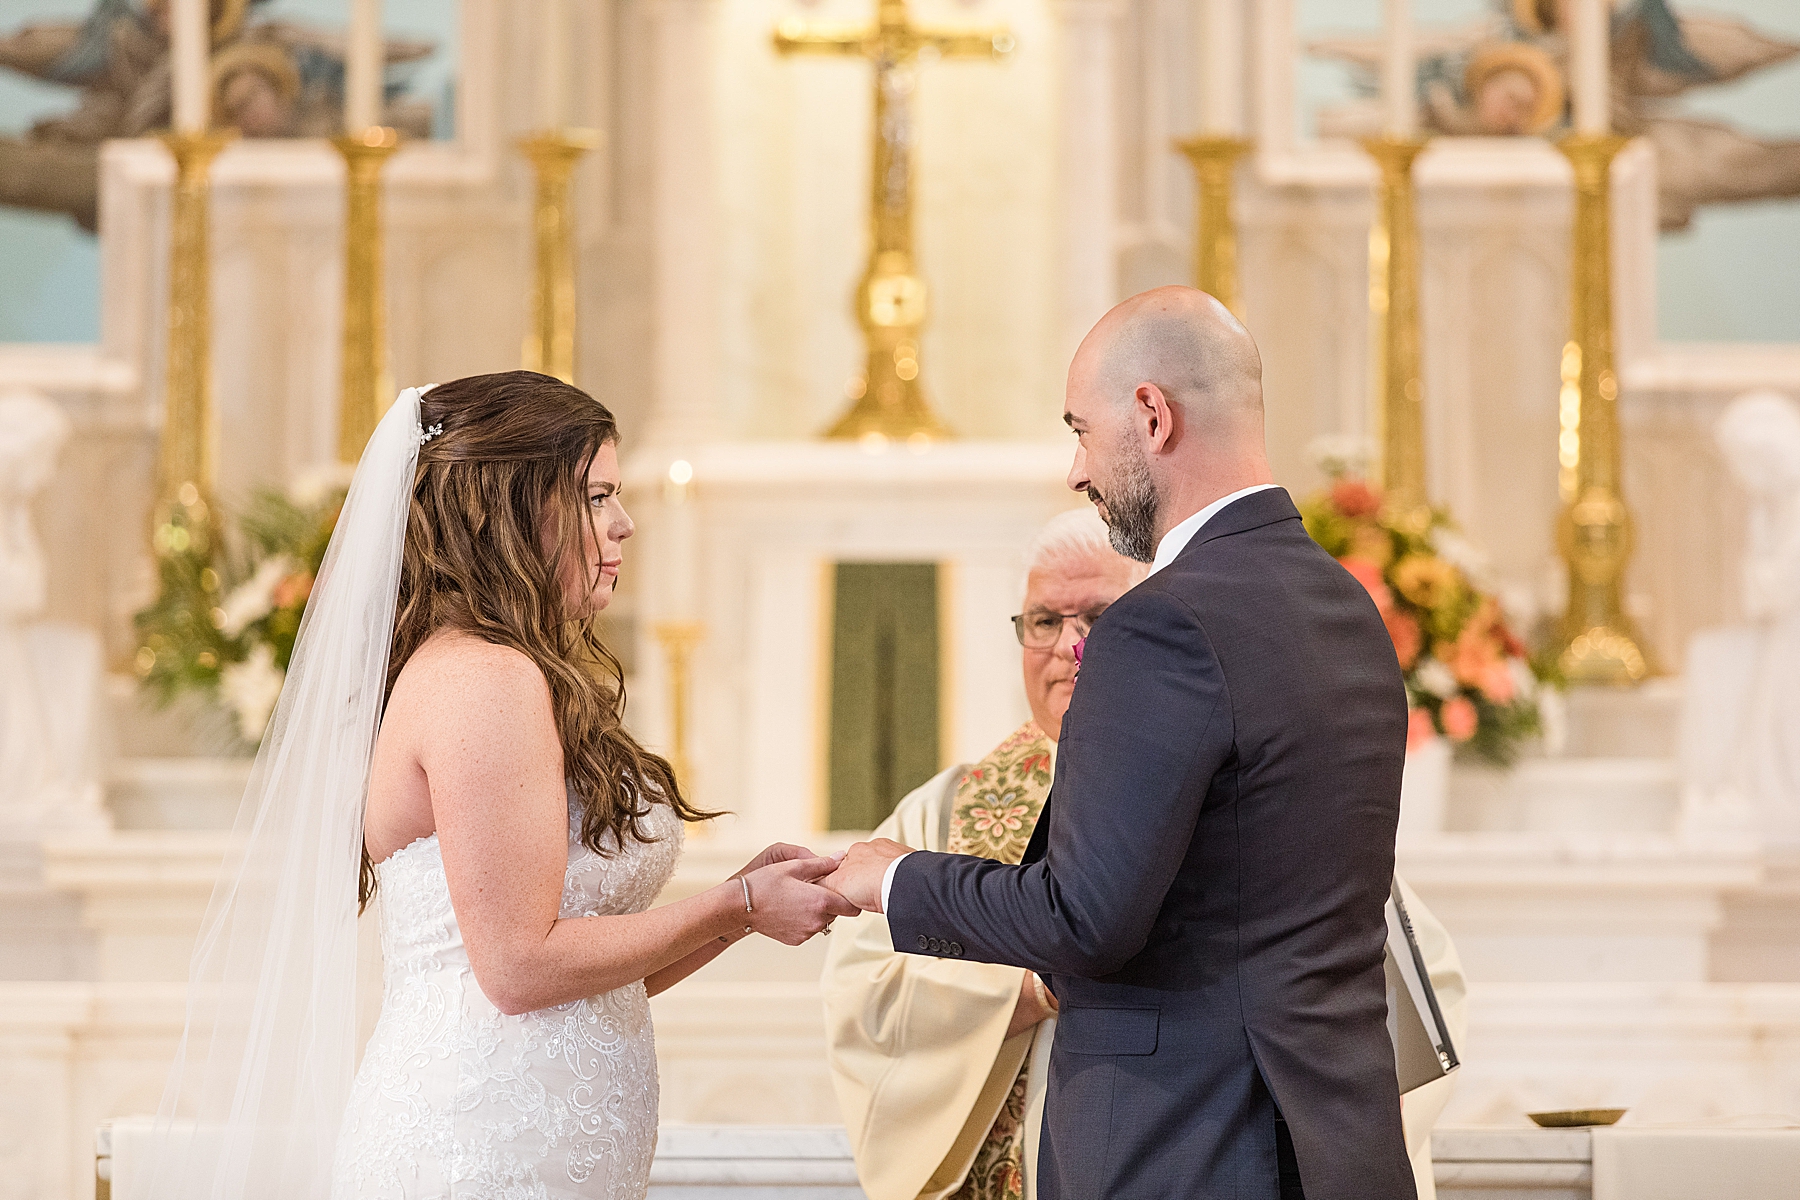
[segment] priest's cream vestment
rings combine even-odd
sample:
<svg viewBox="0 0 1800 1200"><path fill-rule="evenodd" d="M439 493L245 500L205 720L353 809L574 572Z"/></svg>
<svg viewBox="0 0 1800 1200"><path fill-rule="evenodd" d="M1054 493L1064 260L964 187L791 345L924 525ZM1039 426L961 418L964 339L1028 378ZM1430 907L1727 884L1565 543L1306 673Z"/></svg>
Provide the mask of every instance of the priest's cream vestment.
<svg viewBox="0 0 1800 1200"><path fill-rule="evenodd" d="M864 1191L873 1200L1036 1200L1033 1179L1054 1018L1007 1041L1005 1036L1025 977L1022 968L895 953L884 916L869 913L837 925L822 980L832 1074ZM1006 862L1019 862L1049 791L1054 765L1055 743L1028 722L978 764L947 769L906 796L876 833L918 849L974 854ZM1460 1046L1465 1028L1465 985L1455 950L1442 926L1402 881L1402 893L1453 1038ZM1429 1150L1430 1130L1449 1095L1454 1075L1402 1097L1406 1138L1422 1200L1435 1196Z"/></svg>

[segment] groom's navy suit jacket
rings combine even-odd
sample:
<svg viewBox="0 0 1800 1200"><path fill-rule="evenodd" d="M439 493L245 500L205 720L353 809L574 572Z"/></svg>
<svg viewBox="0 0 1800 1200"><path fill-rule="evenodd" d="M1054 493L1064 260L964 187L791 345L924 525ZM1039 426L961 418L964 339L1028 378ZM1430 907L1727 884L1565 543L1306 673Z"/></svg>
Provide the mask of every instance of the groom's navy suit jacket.
<svg viewBox="0 0 1800 1200"><path fill-rule="evenodd" d="M887 914L897 950L1025 966L1048 976L1060 1003L1037 1181L1042 1200L1276 1200L1278 1114L1287 1122L1307 1200L1411 1200L1416 1191L1403 1141L1393 1048L1385 1027L1384 946L1407 719L1401 672L1381 617L1366 590L1309 538L1287 493L1275 488L1240 499L1213 515L1172 563L1118 600L1093 627L1062 731L1051 799L1022 865L949 854L909 854L895 870Z"/></svg>

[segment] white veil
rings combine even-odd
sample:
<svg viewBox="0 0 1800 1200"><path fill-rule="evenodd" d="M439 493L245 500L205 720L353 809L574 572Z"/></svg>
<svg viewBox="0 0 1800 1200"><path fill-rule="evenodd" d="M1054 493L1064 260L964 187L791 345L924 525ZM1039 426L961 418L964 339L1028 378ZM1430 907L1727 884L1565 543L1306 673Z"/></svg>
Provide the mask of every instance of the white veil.
<svg viewBox="0 0 1800 1200"><path fill-rule="evenodd" d="M356 1054L357 895L366 786L383 700L406 526L419 450L420 390L403 391L373 433L358 466L305 613L283 690L255 762L234 828L232 849L211 899L192 960L186 1029L162 1102L139 1196L159 1200L321 1200L329 1194L332 1159L351 1084Z"/></svg>

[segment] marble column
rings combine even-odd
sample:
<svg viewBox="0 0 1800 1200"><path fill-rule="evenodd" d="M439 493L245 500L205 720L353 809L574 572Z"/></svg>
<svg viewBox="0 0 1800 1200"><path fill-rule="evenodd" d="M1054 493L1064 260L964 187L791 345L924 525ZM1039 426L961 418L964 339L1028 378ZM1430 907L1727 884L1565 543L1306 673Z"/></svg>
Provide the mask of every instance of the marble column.
<svg viewBox="0 0 1800 1200"><path fill-rule="evenodd" d="M1059 70L1058 184L1062 200L1059 232L1061 295L1058 315L1059 345L1064 357L1071 356L1082 338L1101 315L1119 299L1117 258L1118 174L1114 67L1116 30L1122 7L1117 0L1057 0L1052 10L1058 22Z"/></svg>
<svg viewBox="0 0 1800 1200"><path fill-rule="evenodd" d="M653 56L653 320L654 407L650 422L650 442L681 447L718 434L719 330L716 124L713 107L715 25L718 0L653 0L648 8Z"/></svg>

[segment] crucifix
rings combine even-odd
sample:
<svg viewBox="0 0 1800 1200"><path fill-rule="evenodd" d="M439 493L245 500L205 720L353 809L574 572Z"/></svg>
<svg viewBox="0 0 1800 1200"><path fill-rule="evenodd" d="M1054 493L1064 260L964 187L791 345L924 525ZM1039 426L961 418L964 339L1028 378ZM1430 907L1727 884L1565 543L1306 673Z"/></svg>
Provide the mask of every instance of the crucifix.
<svg viewBox="0 0 1800 1200"><path fill-rule="evenodd" d="M868 266L855 294L856 317L864 333L867 360L859 391L852 386L853 407L826 432L826 437L858 439L867 437L940 439L950 433L929 407L920 384L920 332L927 314L927 290L913 262L913 96L916 63L945 57L999 59L1011 53L1014 38L1004 29L959 32L929 29L910 24L904 0L880 0L875 25L830 25L791 19L780 22L773 39L779 53L866 58L874 64L874 142L871 184L871 242Z"/></svg>

